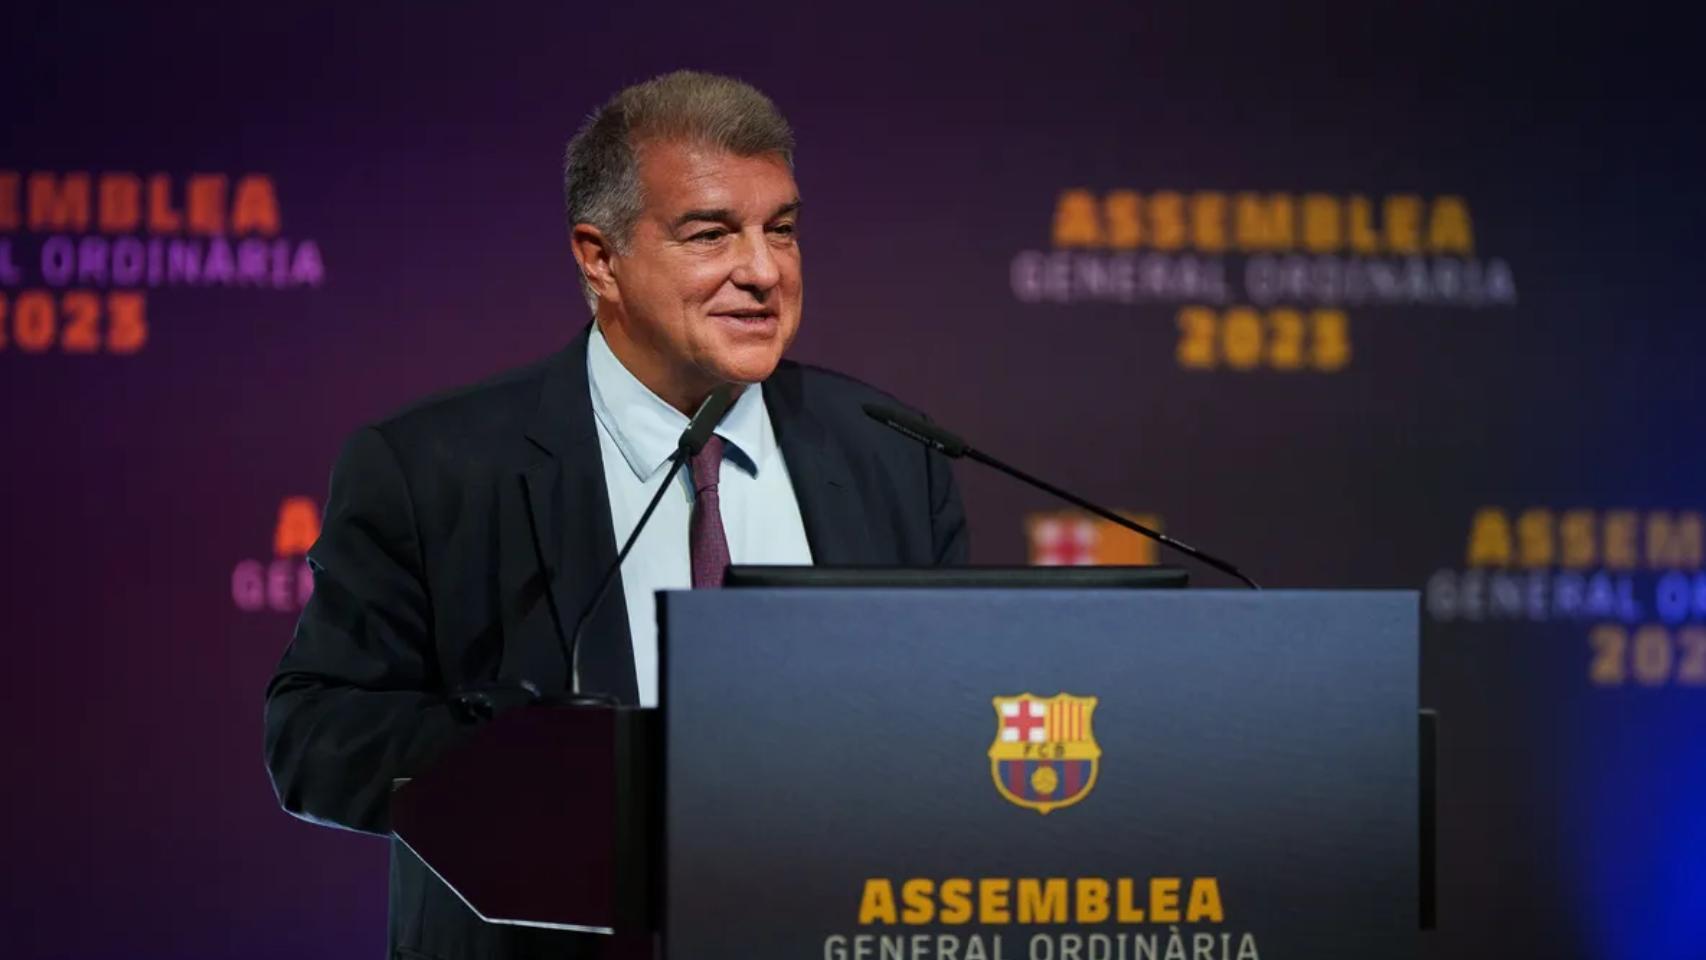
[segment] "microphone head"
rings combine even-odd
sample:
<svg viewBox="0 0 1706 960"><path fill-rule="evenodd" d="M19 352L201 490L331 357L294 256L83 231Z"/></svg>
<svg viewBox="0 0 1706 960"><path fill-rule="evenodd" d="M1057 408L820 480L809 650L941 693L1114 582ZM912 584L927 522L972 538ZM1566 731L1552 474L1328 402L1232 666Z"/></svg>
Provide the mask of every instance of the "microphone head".
<svg viewBox="0 0 1706 960"><path fill-rule="evenodd" d="M698 454L708 441L715 428L734 402L735 384L723 384L714 389L694 414L678 443L678 454L684 457L691 457Z"/></svg>
<svg viewBox="0 0 1706 960"><path fill-rule="evenodd" d="M970 448L967 443L956 435L919 417L877 404L865 404L861 407L869 417L938 451L951 458L961 458Z"/></svg>

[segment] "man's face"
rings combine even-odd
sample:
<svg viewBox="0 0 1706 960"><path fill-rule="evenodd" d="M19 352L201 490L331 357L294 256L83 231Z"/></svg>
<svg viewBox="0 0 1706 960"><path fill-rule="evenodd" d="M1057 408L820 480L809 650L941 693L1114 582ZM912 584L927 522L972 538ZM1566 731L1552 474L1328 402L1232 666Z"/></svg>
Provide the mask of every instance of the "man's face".
<svg viewBox="0 0 1706 960"><path fill-rule="evenodd" d="M755 383L768 378L799 328L803 295L800 253L797 241L798 189L786 162L777 154L743 157L693 143L652 141L640 146L638 168L645 202L626 252L611 255L610 268L619 297L615 303L616 337L629 341L631 357L617 352L643 382L677 407L692 404L722 382Z"/></svg>

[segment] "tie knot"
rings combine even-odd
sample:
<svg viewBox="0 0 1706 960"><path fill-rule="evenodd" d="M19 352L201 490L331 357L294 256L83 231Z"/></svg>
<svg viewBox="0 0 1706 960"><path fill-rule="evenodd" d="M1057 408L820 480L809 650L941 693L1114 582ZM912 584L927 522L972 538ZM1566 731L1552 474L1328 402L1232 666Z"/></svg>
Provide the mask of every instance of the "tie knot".
<svg viewBox="0 0 1706 960"><path fill-rule="evenodd" d="M714 490L718 486L720 471L724 450L724 439L713 433L700 451L691 458L690 465L695 494L699 494L709 489Z"/></svg>

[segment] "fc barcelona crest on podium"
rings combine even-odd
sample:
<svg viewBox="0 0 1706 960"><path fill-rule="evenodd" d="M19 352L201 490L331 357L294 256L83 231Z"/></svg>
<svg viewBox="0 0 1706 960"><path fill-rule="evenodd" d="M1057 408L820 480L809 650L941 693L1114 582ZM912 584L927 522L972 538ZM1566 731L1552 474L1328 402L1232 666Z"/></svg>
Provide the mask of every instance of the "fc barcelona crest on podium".
<svg viewBox="0 0 1706 960"><path fill-rule="evenodd" d="M1048 699L1026 693L1013 696L998 696L993 699L997 720L997 733L989 752L992 776L1001 795L1014 804L1046 814L1084 799L1096 782L1101 752L1093 736L1092 716L1099 699L1062 693Z"/></svg>

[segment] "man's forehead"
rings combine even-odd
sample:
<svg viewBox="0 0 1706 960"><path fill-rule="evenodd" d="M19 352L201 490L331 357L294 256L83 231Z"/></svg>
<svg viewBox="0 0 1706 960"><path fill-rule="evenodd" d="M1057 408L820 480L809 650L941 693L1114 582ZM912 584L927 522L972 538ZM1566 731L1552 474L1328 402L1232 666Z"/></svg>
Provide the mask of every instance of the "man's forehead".
<svg viewBox="0 0 1706 960"><path fill-rule="evenodd" d="M740 155L714 146L686 141L652 141L638 147L639 172L648 204L655 213L669 215L672 209L703 208L740 209L751 206L771 208L797 202L797 187L785 158L779 153Z"/></svg>

